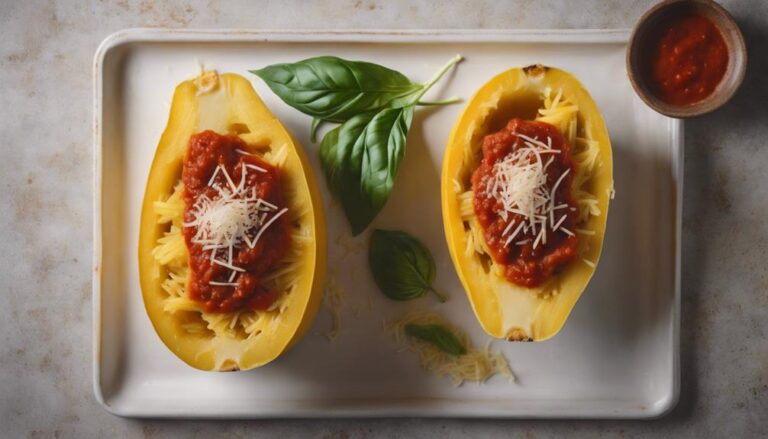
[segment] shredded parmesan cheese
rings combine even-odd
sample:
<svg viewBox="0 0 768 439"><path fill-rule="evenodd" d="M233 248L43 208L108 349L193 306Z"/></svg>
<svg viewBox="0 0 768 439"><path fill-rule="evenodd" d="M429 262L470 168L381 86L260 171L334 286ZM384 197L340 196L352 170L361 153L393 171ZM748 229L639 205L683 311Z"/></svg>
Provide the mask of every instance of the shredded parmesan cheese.
<svg viewBox="0 0 768 439"><path fill-rule="evenodd" d="M418 353L422 365L427 371L436 375L449 377L454 385L458 387L466 381L482 383L498 373L513 383L515 378L504 355L498 351L490 350L491 340L482 348L474 347L465 333L447 322L436 313L423 311L414 311L394 323L385 323L385 327L392 335L395 341L401 350L409 350ZM414 324L424 325L435 324L443 326L453 332L466 349L467 353L460 356L453 356L442 351L430 343L408 336L405 331L405 325Z"/></svg>
<svg viewBox="0 0 768 439"><path fill-rule="evenodd" d="M344 296L344 290L337 284L335 273L331 272L328 276L328 278L325 289L324 304L331 316L331 327L328 331L324 333L325 337L330 341L336 340L340 332L341 324L340 309Z"/></svg>
<svg viewBox="0 0 768 439"><path fill-rule="evenodd" d="M204 194L198 197L192 209L193 220L183 223L184 227L196 227L197 230L191 241L202 246L203 251L209 251L211 262L229 269L234 272L244 272L244 269L233 264L233 249L245 243L250 248L254 248L259 239L267 228L286 212L287 207L277 211L278 207L258 197L255 188L249 190L245 187L248 169L253 169L257 172L266 172L264 168L247 164L241 167L241 179L237 186L223 165L217 166L207 184L218 192L218 196L213 199ZM237 286L232 281L224 283L210 281L209 285L226 286ZM223 176L226 183L224 186L216 180L219 175ZM227 259L218 259L222 253ZM249 236L255 230L254 236ZM234 273L229 279L234 279Z"/></svg>
<svg viewBox="0 0 768 439"><path fill-rule="evenodd" d="M501 235L505 238L505 246L509 246L521 232L525 235L530 229L536 237L533 243L533 249L540 244L546 244L548 226L555 233L566 219L567 213L555 218L555 195L559 186L569 173L570 169L564 171L550 190L547 184L547 170L553 161L553 155L561 152L551 147L551 138L548 137L546 142L518 133L517 137L523 141L524 146L515 150L493 166L493 177L488 180L485 189L503 208L499 215L506 221L511 214L521 215L525 219L516 224L514 220L509 223Z"/></svg>

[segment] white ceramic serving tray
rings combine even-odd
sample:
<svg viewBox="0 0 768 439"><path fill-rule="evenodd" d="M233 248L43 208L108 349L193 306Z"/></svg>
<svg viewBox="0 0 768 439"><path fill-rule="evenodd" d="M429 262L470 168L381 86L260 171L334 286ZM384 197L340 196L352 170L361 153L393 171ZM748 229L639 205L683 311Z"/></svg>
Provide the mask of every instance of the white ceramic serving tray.
<svg viewBox="0 0 768 439"><path fill-rule="evenodd" d="M626 31L399 31L299 32L136 30L120 31L103 41L95 56L95 154L93 315L94 323L94 391L106 410L122 416L219 418L428 416L433 417L644 418L662 415L676 404L679 389L678 342L681 203L682 199L682 123L654 113L635 96L625 73ZM444 305L429 297L406 303L389 301L375 288L367 268L367 235L352 239L341 212L322 184L328 214L329 270L346 293L341 309L341 334L331 343L324 336L332 326L329 312L322 307L309 333L297 346L272 363L257 370L235 373L205 373L186 366L162 345L145 314L138 281L137 248L140 208L150 163L168 115L174 85L197 74L202 66L249 76L261 97L306 149L319 176L316 148L309 140L310 118L286 105L246 70L326 54L379 63L401 71L415 81L424 81L457 52L467 59L426 96L434 100L454 95L469 99L484 82L505 69L539 62L563 68L581 80L604 113L613 146L616 197L611 206L603 256L594 277L562 331L550 341L535 343L493 342L505 354L518 379L514 384L498 376L481 385L454 387L448 379L427 375L413 352L400 352L382 326L382 319L395 319L414 307L434 309L465 329L477 345L487 342L456 276L444 241L440 205L439 178L444 146L463 105L419 109L412 124L406 157L389 202L372 226L406 230L424 241L437 258L437 288L451 296Z"/></svg>

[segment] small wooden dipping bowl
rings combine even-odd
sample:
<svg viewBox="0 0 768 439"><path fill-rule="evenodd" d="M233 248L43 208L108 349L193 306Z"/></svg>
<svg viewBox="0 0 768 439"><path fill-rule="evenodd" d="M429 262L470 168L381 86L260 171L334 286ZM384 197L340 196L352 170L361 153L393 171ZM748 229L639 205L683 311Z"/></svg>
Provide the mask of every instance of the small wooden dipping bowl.
<svg viewBox="0 0 768 439"><path fill-rule="evenodd" d="M735 93L743 81L747 63L747 51L741 31L732 16L716 2L711 0L665 0L654 6L641 17L632 33L627 50L626 67L631 84L639 96L646 104L659 113L676 118L687 118L699 116L711 112L725 104ZM728 57L727 67L723 78L710 95L699 101L688 105L674 105L663 101L655 94L650 82L650 71L648 67L649 55L653 49L652 45L658 38L661 26L669 19L687 14L697 14L709 19L720 32L727 47Z"/></svg>

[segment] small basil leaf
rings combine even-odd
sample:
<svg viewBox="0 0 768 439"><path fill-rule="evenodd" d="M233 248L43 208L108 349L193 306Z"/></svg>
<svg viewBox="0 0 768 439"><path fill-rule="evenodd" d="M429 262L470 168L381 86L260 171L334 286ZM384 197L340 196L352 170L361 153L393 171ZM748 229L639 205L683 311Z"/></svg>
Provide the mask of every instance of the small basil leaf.
<svg viewBox="0 0 768 439"><path fill-rule="evenodd" d="M454 333L442 326L433 324L427 325L407 324L405 327L406 334L426 342L430 343L438 348L442 351L454 356L458 356L466 354L466 349L461 343Z"/></svg>
<svg viewBox="0 0 768 439"><path fill-rule="evenodd" d="M357 115L327 134L321 143L320 158L331 191L341 203L354 235L361 233L384 206L390 194L404 154L406 138L413 117L413 106L403 108L385 109L376 113L370 112Z"/></svg>
<svg viewBox="0 0 768 439"><path fill-rule="evenodd" d="M404 74L373 63L346 60L331 56L322 56L291 63L271 65L251 72L265 81L268 87L287 104L308 115L332 122L345 122L359 113L406 105L412 101L409 97L421 91L425 86L411 82Z"/></svg>
<svg viewBox="0 0 768 439"><path fill-rule="evenodd" d="M381 230L377 229L373 231L369 248L369 265L376 283L383 294L394 300L404 301L419 298L429 291L433 292L441 302L445 302L445 297L438 293L432 286L436 273L434 260L428 249L419 241L405 232Z"/></svg>

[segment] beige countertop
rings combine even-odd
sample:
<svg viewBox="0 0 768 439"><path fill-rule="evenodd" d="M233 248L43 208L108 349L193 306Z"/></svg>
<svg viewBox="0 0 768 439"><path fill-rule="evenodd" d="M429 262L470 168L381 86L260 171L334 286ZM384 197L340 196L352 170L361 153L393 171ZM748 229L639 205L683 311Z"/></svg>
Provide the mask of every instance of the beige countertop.
<svg viewBox="0 0 768 439"><path fill-rule="evenodd" d="M100 41L117 30L132 27L291 29L400 28L473 28L496 29L587 28L628 28L653 1L574 1L564 0L445 2L423 1L266 1L262 2L176 1L35 1L5 2L0 8L0 136L2 143L0 209L0 276L4 294L0 310L0 419L5 437L280 437L284 438L433 437L595 437L600 436L643 437L653 434L674 437L755 437L768 435L768 349L768 220L768 148L768 1L723 1L743 28L750 54L750 65L743 88L728 106L713 114L686 123L682 285L682 391L679 405L668 417L653 421L354 420L282 420L227 422L147 421L120 419L105 412L95 401L91 385L92 107L92 57Z"/></svg>

